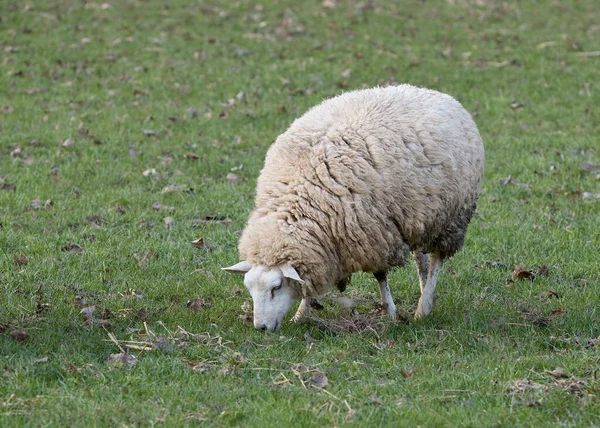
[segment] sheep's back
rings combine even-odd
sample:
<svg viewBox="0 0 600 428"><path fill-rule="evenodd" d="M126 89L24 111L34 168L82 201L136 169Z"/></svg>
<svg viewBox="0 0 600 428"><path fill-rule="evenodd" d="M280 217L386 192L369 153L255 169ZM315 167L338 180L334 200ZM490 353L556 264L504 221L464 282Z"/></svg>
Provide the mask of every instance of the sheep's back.
<svg viewBox="0 0 600 428"><path fill-rule="evenodd" d="M402 85L398 87L372 89L347 93L324 102L297 119L269 150L258 184L257 207L294 212L289 222L303 216L325 224L321 233L329 234L344 253L341 257L353 259L350 269L377 270L385 257L388 265L401 264L402 253L409 249L431 251L437 247L451 254L460 247L477 198L483 171L484 156L482 142L476 127L468 112L450 96L433 91Z"/></svg>

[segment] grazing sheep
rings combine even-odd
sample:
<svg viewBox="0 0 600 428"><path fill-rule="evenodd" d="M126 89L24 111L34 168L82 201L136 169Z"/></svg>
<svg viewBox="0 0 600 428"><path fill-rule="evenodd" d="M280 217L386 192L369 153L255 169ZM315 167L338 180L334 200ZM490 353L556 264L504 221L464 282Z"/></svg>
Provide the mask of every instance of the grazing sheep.
<svg viewBox="0 0 600 428"><path fill-rule="evenodd" d="M387 273L391 268L404 265L409 252L413 251L419 274L421 293L415 318L431 313L437 279L444 259L450 257L462 246L467 227L476 206L484 165L484 151L480 135L469 113L451 96L405 84L395 87L377 88L349 92L323 102L299 118L270 147L257 185L256 206L240 239L239 250L243 261L224 270L230 273L246 274L244 281L252 296L254 304L254 326L260 330L276 331L294 302L303 298L294 320L309 314L312 300L338 286L342 291L354 271L372 272L379 284L383 306L393 319L396 311L387 280Z"/></svg>

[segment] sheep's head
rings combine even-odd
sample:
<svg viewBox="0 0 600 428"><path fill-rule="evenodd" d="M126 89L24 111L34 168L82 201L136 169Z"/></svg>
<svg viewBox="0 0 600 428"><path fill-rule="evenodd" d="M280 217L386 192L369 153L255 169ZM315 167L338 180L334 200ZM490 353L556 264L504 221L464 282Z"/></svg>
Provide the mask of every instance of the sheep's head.
<svg viewBox="0 0 600 428"><path fill-rule="evenodd" d="M290 309L294 302L301 298L301 293L299 285L304 283L294 268L288 264L272 267L257 265L244 261L232 266L222 269L226 272L236 274L244 274L244 283L250 292L253 301L254 313L254 325L256 329L270 332L278 330L281 326L283 319Z"/></svg>

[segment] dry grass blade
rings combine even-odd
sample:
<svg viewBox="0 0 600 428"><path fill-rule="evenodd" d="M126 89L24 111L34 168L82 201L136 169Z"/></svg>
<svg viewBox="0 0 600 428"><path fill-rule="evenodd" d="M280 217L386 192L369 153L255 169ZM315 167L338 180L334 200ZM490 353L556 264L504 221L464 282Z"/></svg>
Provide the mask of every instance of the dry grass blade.
<svg viewBox="0 0 600 428"><path fill-rule="evenodd" d="M123 353L125 352L123 348L120 346L119 342L116 337L112 332L108 332L108 336L111 342L112 341L118 347L122 354Z"/></svg>
<svg viewBox="0 0 600 428"><path fill-rule="evenodd" d="M376 333L384 328L385 322L380 313L375 311L368 313L362 314L354 312L349 316L333 319L327 319L316 316L310 316L307 318L316 324L321 330L337 333L360 333L369 332Z"/></svg>
<svg viewBox="0 0 600 428"><path fill-rule="evenodd" d="M107 358L106 363L117 367L132 368L137 364L137 359L132 354L122 352L118 354L112 354Z"/></svg>

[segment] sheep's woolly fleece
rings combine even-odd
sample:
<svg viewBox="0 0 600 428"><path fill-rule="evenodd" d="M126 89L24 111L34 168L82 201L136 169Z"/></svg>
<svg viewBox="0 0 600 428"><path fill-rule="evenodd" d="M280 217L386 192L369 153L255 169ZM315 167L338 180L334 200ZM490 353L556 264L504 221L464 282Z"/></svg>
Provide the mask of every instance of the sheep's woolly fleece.
<svg viewBox="0 0 600 428"><path fill-rule="evenodd" d="M301 291L304 296L320 296L356 271L381 272L405 263L408 251L439 252L444 257L452 256L462 245L467 227L475 207L483 172L484 152L480 135L469 113L454 98L436 91L402 85L397 87L377 88L349 92L323 102L295 121L285 133L278 137L267 153L264 167L258 180L255 207L240 240L239 247L241 258L256 265L275 266L289 262L306 282Z"/></svg>

